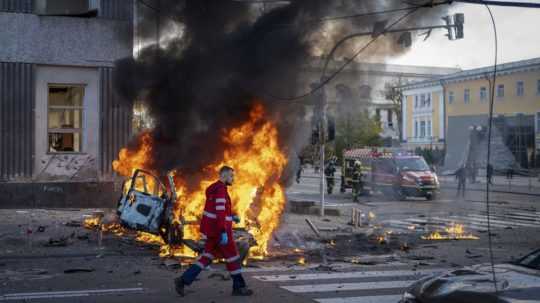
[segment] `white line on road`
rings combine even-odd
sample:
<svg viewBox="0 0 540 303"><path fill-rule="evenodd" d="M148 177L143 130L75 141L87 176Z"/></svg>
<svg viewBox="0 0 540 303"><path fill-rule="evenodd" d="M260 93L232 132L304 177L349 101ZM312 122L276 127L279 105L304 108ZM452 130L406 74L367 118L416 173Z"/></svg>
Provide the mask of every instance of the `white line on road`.
<svg viewBox="0 0 540 303"><path fill-rule="evenodd" d="M282 286L280 287L294 293L328 292L346 291L355 290L375 290L390 289L401 290L409 285L415 281L413 279L408 281L400 281L378 282L347 283L318 284L301 285L289 286Z"/></svg>
<svg viewBox="0 0 540 303"><path fill-rule="evenodd" d="M43 299L57 298L78 297L85 297L93 295L102 295L123 293L134 292L141 292L145 290L142 288L123 288L121 289L111 289L89 290L67 291L36 292L24 293L17 293L0 295L0 301L20 300Z"/></svg>
<svg viewBox="0 0 540 303"><path fill-rule="evenodd" d="M396 303L401 299L401 295L383 295L379 296L374 296L352 297L331 298L315 299L316 302L323 303Z"/></svg>
<svg viewBox="0 0 540 303"><path fill-rule="evenodd" d="M312 280L335 279L358 278L384 277L413 276L417 278L424 275L444 272L446 269L438 269L436 270L414 271L410 270L392 271L368 271L364 272L358 271L351 272L331 273L300 274L294 275L295 274L281 275L253 276L258 280L270 282L278 282L293 281Z"/></svg>
<svg viewBox="0 0 540 303"><path fill-rule="evenodd" d="M528 223L523 223L512 220L495 220L492 218L500 218L496 216L491 216L490 222L492 223L496 223L505 224L506 226L510 225L528 227L539 227L540 225L539 223L532 223L534 222ZM468 215L473 221L476 220L472 218L478 218L476 219L481 220L487 224L487 217L483 215L470 214Z"/></svg>

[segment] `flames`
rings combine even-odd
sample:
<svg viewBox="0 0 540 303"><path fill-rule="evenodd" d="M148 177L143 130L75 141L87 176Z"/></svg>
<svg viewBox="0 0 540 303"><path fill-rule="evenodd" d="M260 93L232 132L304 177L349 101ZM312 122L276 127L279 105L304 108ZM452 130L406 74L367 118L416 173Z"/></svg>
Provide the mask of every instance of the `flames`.
<svg viewBox="0 0 540 303"><path fill-rule="evenodd" d="M460 224L452 223L451 222L450 226L444 228L444 231L436 231L431 233L427 235L420 237L425 240L475 240L480 239L471 233L465 232L464 226Z"/></svg>
<svg viewBox="0 0 540 303"><path fill-rule="evenodd" d="M257 246L251 248L251 255L261 257L267 254L268 243L274 230L278 227L285 204L284 190L279 181L288 159L281 150L278 140L278 131L276 125L265 117L265 112L262 105L257 104L253 107L248 121L236 128L222 130L223 134L222 141L227 148L223 150L215 150L216 154L220 155L220 160L201 168L203 176L195 189L188 190L182 177L182 171L174 171L173 175L178 198L175 213L175 219L194 223L184 225L184 238L189 239L199 240L199 227L197 223L200 219L204 208L206 187L216 181L219 168L224 165L232 166L235 170L235 184L228 189L233 203L234 212L242 218L239 226L247 229L254 237L257 242ZM155 143L150 132L146 132L139 137L140 143L137 150L122 149L119 154L119 158L113 162L113 167L116 172L129 178L135 169L145 169L157 175L157 171L153 168L152 149ZM163 244L158 236L144 233L139 233L137 240L145 242L162 244L161 255L194 254L186 248L171 248Z"/></svg>

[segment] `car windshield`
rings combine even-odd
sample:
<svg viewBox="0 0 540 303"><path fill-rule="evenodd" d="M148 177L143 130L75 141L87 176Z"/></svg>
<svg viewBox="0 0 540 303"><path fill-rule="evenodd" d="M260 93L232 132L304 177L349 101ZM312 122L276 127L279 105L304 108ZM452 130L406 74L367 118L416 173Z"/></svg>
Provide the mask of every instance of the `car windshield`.
<svg viewBox="0 0 540 303"><path fill-rule="evenodd" d="M540 270L540 250L538 250L526 256L519 260L516 264L529 268L536 269Z"/></svg>
<svg viewBox="0 0 540 303"><path fill-rule="evenodd" d="M423 158L403 158L401 159L396 159L396 162L400 169L400 170L405 171L425 171L429 170L429 168L427 164Z"/></svg>

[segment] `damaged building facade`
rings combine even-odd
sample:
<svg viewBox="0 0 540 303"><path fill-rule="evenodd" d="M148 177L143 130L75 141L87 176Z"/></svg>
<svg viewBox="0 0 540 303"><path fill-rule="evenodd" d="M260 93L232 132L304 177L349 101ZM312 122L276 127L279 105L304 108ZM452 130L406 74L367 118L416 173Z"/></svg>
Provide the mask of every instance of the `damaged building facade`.
<svg viewBox="0 0 540 303"><path fill-rule="evenodd" d="M17 1L0 1L0 90L0 203L3 207L78 206L97 206L100 201L112 201L111 194L114 190L113 175L111 164L119 150L130 139L132 108L118 97L113 88L113 66L116 59L133 56L133 2L129 0L21 0Z"/></svg>

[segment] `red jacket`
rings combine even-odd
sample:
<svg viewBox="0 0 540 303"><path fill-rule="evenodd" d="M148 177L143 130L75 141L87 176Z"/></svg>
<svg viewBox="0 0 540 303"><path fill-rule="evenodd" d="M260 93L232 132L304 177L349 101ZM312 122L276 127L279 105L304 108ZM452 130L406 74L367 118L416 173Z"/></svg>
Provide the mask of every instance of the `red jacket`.
<svg viewBox="0 0 540 303"><path fill-rule="evenodd" d="M219 237L221 233L226 232L232 237L232 209L231 200L227 190L227 186L221 181L217 181L211 185L206 190L206 202L201 222L200 229L203 238L214 238Z"/></svg>

